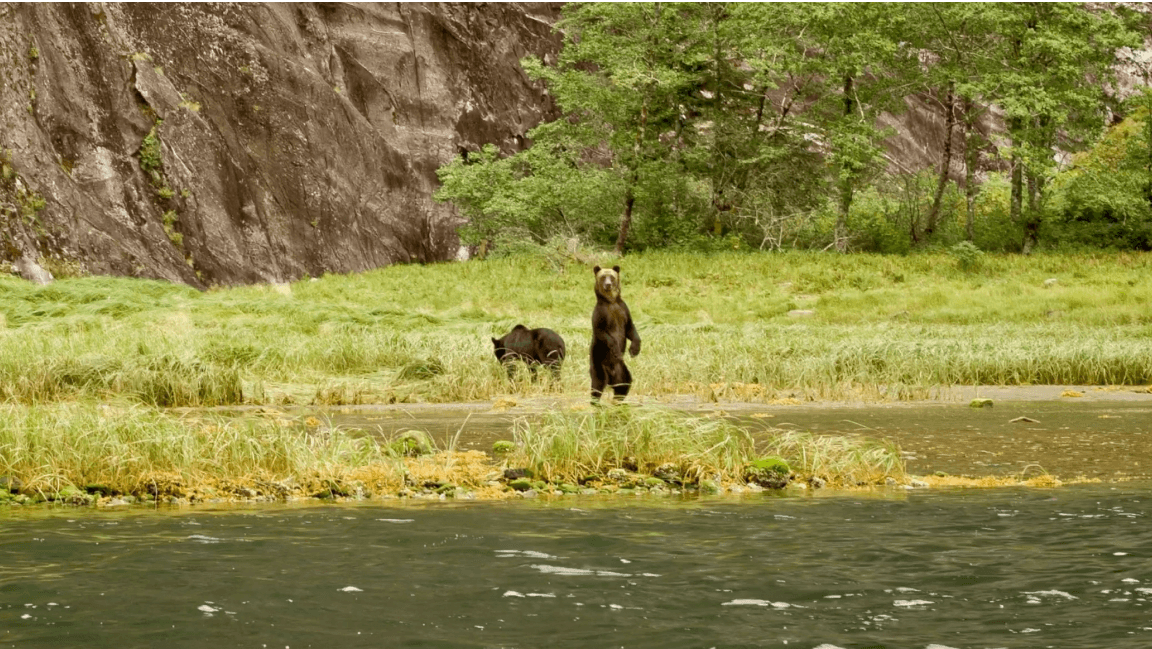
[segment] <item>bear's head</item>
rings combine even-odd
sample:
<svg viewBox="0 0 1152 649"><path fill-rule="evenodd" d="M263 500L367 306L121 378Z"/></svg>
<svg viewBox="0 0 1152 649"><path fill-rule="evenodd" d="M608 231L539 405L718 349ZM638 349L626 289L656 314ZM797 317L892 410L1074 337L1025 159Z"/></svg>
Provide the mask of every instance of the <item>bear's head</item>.
<svg viewBox="0 0 1152 649"><path fill-rule="evenodd" d="M593 269L595 276L595 290L598 295L603 297L610 302L614 302L620 297L620 276L619 278L620 266L615 266L610 269L605 269L597 266Z"/></svg>
<svg viewBox="0 0 1152 649"><path fill-rule="evenodd" d="M514 352L520 353L524 352L529 345L531 337L528 329L521 324L517 324L510 333L499 339L495 338L491 338L494 348L495 355L497 359L502 361L509 353ZM513 355L510 360L515 358Z"/></svg>

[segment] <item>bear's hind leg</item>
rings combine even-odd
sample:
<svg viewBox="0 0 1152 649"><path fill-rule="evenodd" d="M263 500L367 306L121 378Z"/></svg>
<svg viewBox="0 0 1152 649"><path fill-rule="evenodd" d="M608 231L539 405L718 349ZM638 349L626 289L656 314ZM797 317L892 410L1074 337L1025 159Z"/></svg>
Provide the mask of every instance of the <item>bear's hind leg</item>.
<svg viewBox="0 0 1152 649"><path fill-rule="evenodd" d="M598 364L593 363L590 371L591 377L591 394L592 402L595 403L599 401L607 384L607 373Z"/></svg>
<svg viewBox="0 0 1152 649"><path fill-rule="evenodd" d="M632 376L626 365L622 363L614 374L613 388L614 394L616 400L623 400L629 393L632 381Z"/></svg>

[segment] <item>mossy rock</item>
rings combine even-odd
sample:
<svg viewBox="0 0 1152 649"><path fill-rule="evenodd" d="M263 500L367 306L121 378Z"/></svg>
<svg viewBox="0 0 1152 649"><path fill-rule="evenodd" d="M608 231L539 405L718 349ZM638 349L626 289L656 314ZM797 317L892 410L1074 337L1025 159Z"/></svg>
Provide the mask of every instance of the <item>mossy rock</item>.
<svg viewBox="0 0 1152 649"><path fill-rule="evenodd" d="M561 492L566 494L571 493L579 493L581 489L579 486L569 483L562 483L557 487Z"/></svg>
<svg viewBox="0 0 1152 649"><path fill-rule="evenodd" d="M791 471L790 467L786 461L778 457L765 457L750 463L744 468L744 478L746 482L753 483L765 488L776 489L784 488L788 484Z"/></svg>
<svg viewBox="0 0 1152 649"><path fill-rule="evenodd" d="M509 454L515 450L516 446L514 442L506 440L499 440L493 443L492 450L494 454L503 455Z"/></svg>
<svg viewBox="0 0 1152 649"><path fill-rule="evenodd" d="M604 477L605 480L618 483L627 481L629 477L627 471L622 468L613 468L606 473Z"/></svg>
<svg viewBox="0 0 1152 649"><path fill-rule="evenodd" d="M60 503L75 505L91 505L95 499L93 496L74 486L68 485L59 490L52 499Z"/></svg>
<svg viewBox="0 0 1152 649"><path fill-rule="evenodd" d="M527 491L533 488L533 484L531 480L527 478L518 478L508 482L508 486L514 490L522 492Z"/></svg>
<svg viewBox="0 0 1152 649"><path fill-rule="evenodd" d="M436 488L435 492L439 494L448 494L450 495L454 493L458 487L454 484L450 483L445 483Z"/></svg>
<svg viewBox="0 0 1152 649"><path fill-rule="evenodd" d="M392 451L397 455L408 456L413 457L432 454L434 449L430 436L425 431L412 430L403 432L394 438L389 445Z"/></svg>
<svg viewBox="0 0 1152 649"><path fill-rule="evenodd" d="M23 482L17 477L8 475L0 476L0 491L15 493L20 491L23 486Z"/></svg>
<svg viewBox="0 0 1152 649"><path fill-rule="evenodd" d="M546 482L542 480L536 480L531 483L534 490L539 491L543 491L549 486Z"/></svg>
<svg viewBox="0 0 1152 649"><path fill-rule="evenodd" d="M658 488L665 487L667 483L663 480L657 477L652 476L645 479L644 481L644 485L650 488Z"/></svg>
<svg viewBox="0 0 1152 649"><path fill-rule="evenodd" d="M750 463L747 468L751 470L773 472L786 475L792 472L790 467L786 461L779 457L772 456L763 458Z"/></svg>
<svg viewBox="0 0 1152 649"><path fill-rule="evenodd" d="M980 408L993 407L993 400L986 398L977 398L972 400L969 404L971 408Z"/></svg>
<svg viewBox="0 0 1152 649"><path fill-rule="evenodd" d="M653 476L667 483L676 484L681 484L683 480L683 476L679 466L673 463L666 463L661 465L653 472Z"/></svg>
<svg viewBox="0 0 1152 649"><path fill-rule="evenodd" d="M701 480L699 484L699 490L701 494L718 494L720 491L720 485L715 481L705 479L707 480Z"/></svg>

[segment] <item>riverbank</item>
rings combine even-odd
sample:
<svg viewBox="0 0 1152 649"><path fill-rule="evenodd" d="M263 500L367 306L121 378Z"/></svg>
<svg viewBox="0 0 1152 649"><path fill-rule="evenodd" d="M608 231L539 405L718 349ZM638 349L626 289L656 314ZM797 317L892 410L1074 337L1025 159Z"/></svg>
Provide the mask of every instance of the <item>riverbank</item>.
<svg viewBox="0 0 1152 649"><path fill-rule="evenodd" d="M413 459L363 431L347 431L318 414L370 404L403 408L484 406L516 416L530 403L569 404L551 408L561 419L594 421L587 404L586 340L592 300L590 262L559 253L431 266L394 266L356 275L198 292L183 286L133 279L100 277L65 279L43 288L0 277L0 430L0 479L19 482L25 496L89 502L97 497L188 499L397 496L407 487L413 494L510 495L502 469L546 468L559 460L555 445L520 463L490 457L491 448L461 449L441 438L433 453ZM999 386L980 390L1046 390L1045 384L1109 385L1113 393L1141 397L1152 378L1152 287L1146 282L1152 254L986 256L978 267L964 269L946 253L899 257L807 253L699 255L661 252L632 255L622 261L623 288L644 342L642 355L628 360L635 377L630 403L676 408L688 401L714 410L842 403L875 404L962 400L970 384ZM558 380L532 383L523 371L511 382L493 356L490 341L518 323L554 328L566 338L570 355ZM781 455L752 443L715 467L693 468L697 488L706 480L718 489L748 484L745 465ZM821 473L803 468L807 449L783 459L795 475L790 483L910 484L903 471ZM639 489L636 478L621 484L596 483L572 467L539 489L534 475L523 492ZM616 467L644 477L644 490L657 489L655 470L629 470L620 456ZM476 466L466 477L450 473L458 466ZM246 410L243 416L212 411L213 407ZM815 450L827 434L803 442ZM680 453L698 455L709 445Z"/></svg>
<svg viewBox="0 0 1152 649"><path fill-rule="evenodd" d="M0 492L0 502L27 504L46 502L102 506L327 500L492 500L540 497L734 495L782 490L786 493L936 488L1049 487L1072 483L1149 479L1152 466L1145 467L1152 395L1101 389L1092 402L1079 397L1004 402L977 409L955 402L868 404L766 404L687 402L595 408L570 399L413 406L350 406L335 408L242 408L238 410L157 410L140 406L57 404L41 407L7 406L0 420L0 483L16 493Z"/></svg>

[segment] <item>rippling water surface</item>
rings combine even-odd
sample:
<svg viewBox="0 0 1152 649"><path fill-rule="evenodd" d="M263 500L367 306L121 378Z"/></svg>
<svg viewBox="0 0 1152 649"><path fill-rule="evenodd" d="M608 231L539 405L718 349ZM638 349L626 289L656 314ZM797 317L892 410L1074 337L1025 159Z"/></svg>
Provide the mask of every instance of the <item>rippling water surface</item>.
<svg viewBox="0 0 1152 649"><path fill-rule="evenodd" d="M122 512L71 510L31 513L0 510L0 646L29 647L696 647L888 647L1152 647L1152 535L1148 531L1152 485L1123 484L1056 489L785 497L630 503L571 497L547 503L470 504L394 507L377 505Z"/></svg>

